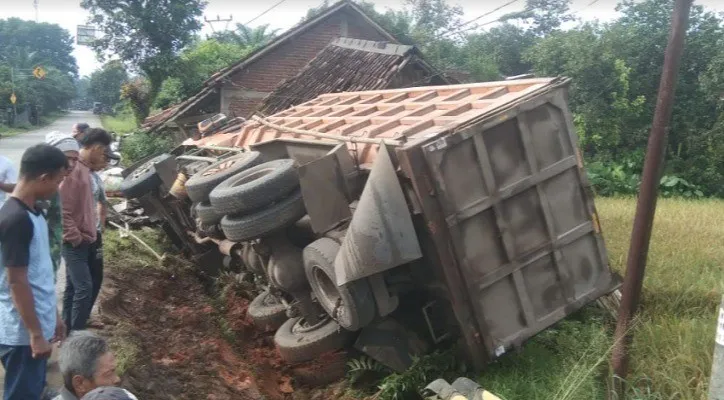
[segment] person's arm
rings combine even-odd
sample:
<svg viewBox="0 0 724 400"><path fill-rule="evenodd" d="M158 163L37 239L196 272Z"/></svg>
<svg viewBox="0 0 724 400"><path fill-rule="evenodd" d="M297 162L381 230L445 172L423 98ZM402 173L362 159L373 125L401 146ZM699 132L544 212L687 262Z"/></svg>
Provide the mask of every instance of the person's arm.
<svg viewBox="0 0 724 400"><path fill-rule="evenodd" d="M74 172L65 178L59 188L60 200L62 211L63 241L69 243L75 247L82 243L82 236L75 219L79 212L82 212L78 194L83 192L84 188Z"/></svg>
<svg viewBox="0 0 724 400"><path fill-rule="evenodd" d="M30 257L30 245L33 234L33 226L27 215L19 214L5 222L0 230L0 239L3 261L6 267L8 284L13 302L22 322L30 336L30 344L34 358L44 358L50 355L52 348L44 336L40 322L36 314L33 294L28 279L28 268Z"/></svg>
<svg viewBox="0 0 724 400"><path fill-rule="evenodd" d="M97 206L100 224L101 231L105 231L104 230L106 223L108 208L108 201L103 182L99 179L98 181L100 193L99 201Z"/></svg>

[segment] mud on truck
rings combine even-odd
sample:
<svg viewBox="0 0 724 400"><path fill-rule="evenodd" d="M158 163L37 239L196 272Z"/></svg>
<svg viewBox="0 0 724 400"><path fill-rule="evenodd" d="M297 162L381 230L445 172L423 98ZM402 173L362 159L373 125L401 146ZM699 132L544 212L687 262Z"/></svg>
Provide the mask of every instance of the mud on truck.
<svg viewBox="0 0 724 400"><path fill-rule="evenodd" d="M590 187L577 146L577 140L567 102L568 81L562 77L446 86L327 94L263 119L256 117L230 129L196 140L190 140L170 152L147 159L124 171L122 192L165 220L166 231L203 272L212 275L227 269L254 283L259 295L249 304L248 314L259 329L275 331L274 340L282 358L291 365L352 346L396 371L407 369L415 356L445 342L460 341L470 362L478 369L592 301L618 288L620 279L610 270Z"/></svg>

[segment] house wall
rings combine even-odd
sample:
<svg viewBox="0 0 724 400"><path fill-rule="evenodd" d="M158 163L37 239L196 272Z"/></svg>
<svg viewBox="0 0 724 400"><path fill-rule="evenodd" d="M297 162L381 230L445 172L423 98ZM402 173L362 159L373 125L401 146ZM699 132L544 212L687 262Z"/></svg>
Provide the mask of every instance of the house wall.
<svg viewBox="0 0 724 400"><path fill-rule="evenodd" d="M245 117L249 117L261 103L262 99L285 80L293 77L330 42L339 37L349 37L359 39L378 41L388 40L361 16L355 12L341 10L302 33L288 40L242 70L230 76L230 81L223 85L221 92L221 112L229 115Z"/></svg>

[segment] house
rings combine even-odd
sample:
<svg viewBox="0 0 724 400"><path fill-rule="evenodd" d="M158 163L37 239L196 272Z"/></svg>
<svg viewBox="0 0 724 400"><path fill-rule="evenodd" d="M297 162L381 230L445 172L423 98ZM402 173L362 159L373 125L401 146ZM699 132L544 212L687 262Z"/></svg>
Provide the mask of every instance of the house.
<svg viewBox="0 0 724 400"><path fill-rule="evenodd" d="M182 136L192 136L195 123L216 113L223 113L230 117L240 117L247 118L259 110L264 113L304 102L324 92L333 92L401 87L412 84L419 85L456 83L433 69L413 46L404 46L391 34L371 19L361 8L351 1L345 0L332 6L317 16L301 23L250 54L235 64L218 72L206 81L200 92L181 103L151 116L144 121L143 128L152 132L164 127L175 127L181 130ZM382 78L382 83L370 78L365 80L362 72L378 75L368 67L376 62L396 79ZM315 80L315 89L305 94L294 88L295 82L307 82ZM289 97L301 97L292 101L280 101L282 93ZM345 62L337 68L324 63L329 62ZM338 74L346 75L340 82ZM314 75L316 71L325 71L320 74Z"/></svg>

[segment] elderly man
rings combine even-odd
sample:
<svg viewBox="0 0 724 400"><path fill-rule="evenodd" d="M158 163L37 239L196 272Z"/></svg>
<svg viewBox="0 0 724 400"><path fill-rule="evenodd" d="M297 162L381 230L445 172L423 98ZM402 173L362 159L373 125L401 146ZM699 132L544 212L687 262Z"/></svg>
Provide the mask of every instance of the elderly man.
<svg viewBox="0 0 724 400"><path fill-rule="evenodd" d="M78 400L98 387L115 386L120 383L120 379L116 373L115 359L106 341L101 337L89 331L76 331L71 334L62 345L60 349L59 368L65 384L59 395L53 400Z"/></svg>

